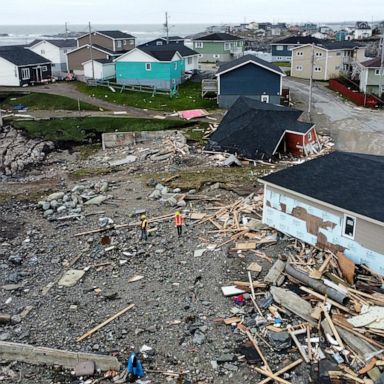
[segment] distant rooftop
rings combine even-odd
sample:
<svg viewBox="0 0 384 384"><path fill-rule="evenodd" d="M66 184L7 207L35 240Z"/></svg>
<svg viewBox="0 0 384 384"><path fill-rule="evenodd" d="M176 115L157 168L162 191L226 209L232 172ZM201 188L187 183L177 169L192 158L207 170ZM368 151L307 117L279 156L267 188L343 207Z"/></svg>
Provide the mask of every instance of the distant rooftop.
<svg viewBox="0 0 384 384"><path fill-rule="evenodd" d="M243 40L239 37L231 34L225 33L213 33L206 35L197 38L194 40L205 41L224 41Z"/></svg>

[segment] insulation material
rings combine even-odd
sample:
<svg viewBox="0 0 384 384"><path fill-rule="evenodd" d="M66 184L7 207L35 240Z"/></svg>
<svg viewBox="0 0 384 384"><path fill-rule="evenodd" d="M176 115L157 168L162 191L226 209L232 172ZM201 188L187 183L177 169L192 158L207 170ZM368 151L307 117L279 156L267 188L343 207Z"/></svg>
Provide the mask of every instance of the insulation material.
<svg viewBox="0 0 384 384"><path fill-rule="evenodd" d="M369 308L366 312L348 319L346 320L355 327L365 327L377 329L384 329L384 307L378 306L374 306Z"/></svg>
<svg viewBox="0 0 384 384"><path fill-rule="evenodd" d="M209 114L206 110L202 109L193 109L195 110L191 110L179 111L178 113L181 118L188 120L195 118L204 117L209 115Z"/></svg>

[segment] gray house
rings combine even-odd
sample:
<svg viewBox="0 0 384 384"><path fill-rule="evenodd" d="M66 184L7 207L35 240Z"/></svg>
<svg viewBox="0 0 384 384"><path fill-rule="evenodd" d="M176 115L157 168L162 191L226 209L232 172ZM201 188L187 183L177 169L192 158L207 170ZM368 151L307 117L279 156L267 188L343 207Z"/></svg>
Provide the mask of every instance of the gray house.
<svg viewBox="0 0 384 384"><path fill-rule="evenodd" d="M258 58L252 55L246 55L228 63L222 64L219 68L216 74L218 85L218 101L219 107L228 109L240 96L244 96L264 102L275 104L280 104L280 99L282 92L282 79L285 75L283 71L277 66L273 64Z"/></svg>
<svg viewBox="0 0 384 384"><path fill-rule="evenodd" d="M307 162L263 177L259 181L264 184L264 197L263 222L284 233L293 236L314 246L335 252L340 251L357 264L365 264L370 268L384 276L384 204L383 200L384 192L384 156L378 156L352 153L334 152L328 155Z"/></svg>

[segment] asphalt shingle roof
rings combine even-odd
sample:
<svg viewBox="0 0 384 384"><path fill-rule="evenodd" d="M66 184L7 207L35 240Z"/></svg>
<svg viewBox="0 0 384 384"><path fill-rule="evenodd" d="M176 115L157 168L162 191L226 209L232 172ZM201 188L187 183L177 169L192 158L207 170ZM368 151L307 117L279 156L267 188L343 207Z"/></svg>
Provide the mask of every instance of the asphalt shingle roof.
<svg viewBox="0 0 384 384"><path fill-rule="evenodd" d="M176 52L179 52L182 57L194 55L198 55L197 52L187 47L182 44L166 44L168 45L156 46L150 46L142 45L137 47L137 48L150 55L158 60L163 61L171 61Z"/></svg>
<svg viewBox="0 0 384 384"><path fill-rule="evenodd" d="M321 42L322 41L318 39L311 36L292 36L287 38L286 38L276 41L271 44L275 44L279 45L283 44L294 45L313 44L311 43L317 44Z"/></svg>
<svg viewBox="0 0 384 384"><path fill-rule="evenodd" d="M366 61L362 62L361 61L361 66L362 65L369 68L380 68L381 64L381 58L379 57L375 57L377 58L370 59Z"/></svg>
<svg viewBox="0 0 384 384"><path fill-rule="evenodd" d="M118 30L101 30L96 32L107 36L113 39L118 39L131 38L135 38L132 35Z"/></svg>
<svg viewBox="0 0 384 384"><path fill-rule="evenodd" d="M302 111L268 103L264 103L247 97L239 97L225 116L216 131L210 136L207 148L208 150L223 151L237 154L250 159L270 159L274 154L274 150L279 143L286 130L292 131L304 134L314 125L298 121Z"/></svg>
<svg viewBox="0 0 384 384"><path fill-rule="evenodd" d="M194 40L209 41L227 41L242 40L240 37L226 33L213 33L211 34L205 35L197 38Z"/></svg>
<svg viewBox="0 0 384 384"><path fill-rule="evenodd" d="M330 50L341 49L351 49L356 48L363 47L367 44L360 43L362 42L348 41L322 41L316 45L323 47Z"/></svg>
<svg viewBox="0 0 384 384"><path fill-rule="evenodd" d="M18 66L32 65L37 64L50 63L50 60L47 59L28 49L21 46L2 46L0 49L0 57Z"/></svg>
<svg viewBox="0 0 384 384"><path fill-rule="evenodd" d="M384 192L384 156L380 156L341 152L333 152L333 153L269 175L261 179L271 183L335 206L379 221L384 223L384 204L383 200Z"/></svg>
<svg viewBox="0 0 384 384"><path fill-rule="evenodd" d="M240 65L249 61L253 61L255 63L265 67L269 69L280 73L284 75L284 72L277 66L271 63L261 59L253 55L245 55L241 57L230 62L222 64L219 68L216 74L218 74L236 67L236 66Z"/></svg>

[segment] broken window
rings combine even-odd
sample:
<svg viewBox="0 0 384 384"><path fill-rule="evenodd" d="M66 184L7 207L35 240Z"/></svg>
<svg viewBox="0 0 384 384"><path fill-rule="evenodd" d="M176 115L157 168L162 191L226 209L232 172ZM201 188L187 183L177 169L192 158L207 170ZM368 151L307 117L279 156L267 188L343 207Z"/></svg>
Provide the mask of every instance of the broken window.
<svg viewBox="0 0 384 384"><path fill-rule="evenodd" d="M346 215L344 217L344 236L354 239L355 234L356 218Z"/></svg>

